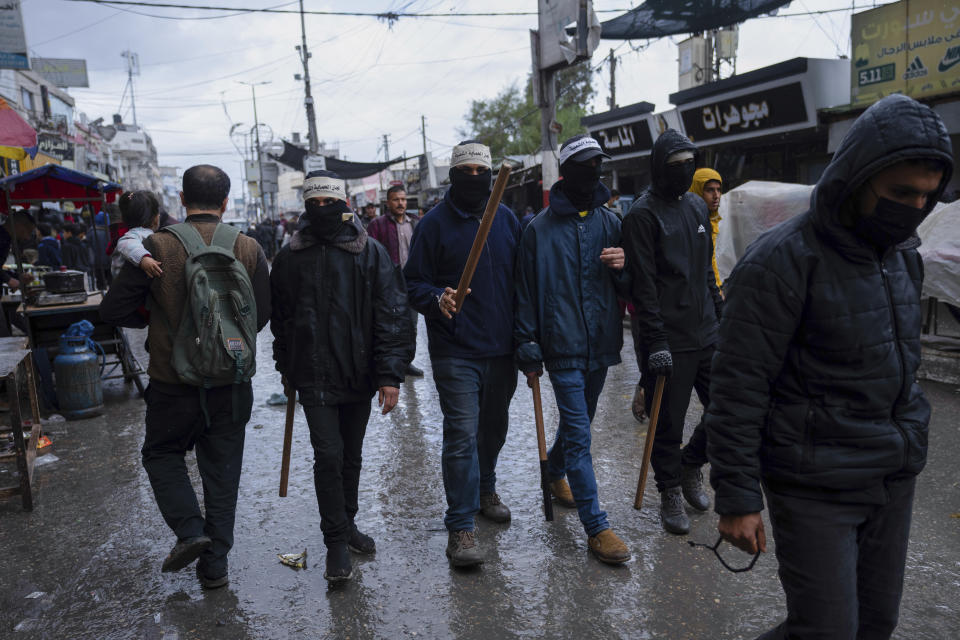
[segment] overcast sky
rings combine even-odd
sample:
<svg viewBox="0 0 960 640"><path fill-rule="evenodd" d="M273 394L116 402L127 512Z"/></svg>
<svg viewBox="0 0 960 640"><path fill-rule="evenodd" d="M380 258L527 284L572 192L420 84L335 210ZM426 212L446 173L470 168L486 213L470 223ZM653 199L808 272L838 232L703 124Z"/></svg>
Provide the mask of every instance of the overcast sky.
<svg viewBox="0 0 960 640"><path fill-rule="evenodd" d="M280 139L297 130L307 137L302 83L293 78L302 70L295 47L300 41L299 16L246 14L211 19L212 12L111 6L64 0L22 0L28 44L34 56L87 59L90 89L70 89L79 111L107 120L120 108L126 122L132 121L129 96L123 97L127 71L121 52L129 48L140 56L141 75L135 78L137 120L153 136L162 164L185 168L204 161L225 167L236 184L241 178L241 161L227 134L232 123L254 124L250 89L237 81L270 82L257 88L258 116ZM421 153L420 115L427 117L428 148L439 158L448 155L472 99L491 97L511 82L523 83L531 67L528 29L536 27L536 16L501 17L403 18L391 25L371 17L306 16L307 39L313 54L310 66L320 140L336 145L349 160L368 161L383 157L382 136L389 133L391 156ZM847 7L846 11L809 16L759 18L742 25L737 72L744 72L798 56L833 58L849 53L850 2L835 0L796 0L780 11L781 15ZM622 106L645 99L660 110L669 108L668 94L677 90L677 37L651 42L602 41L594 56L596 97L591 112L607 110L609 68L602 60L613 46L617 57L617 103ZM537 10L535 1L488 0L477 2L426 0L305 0L306 10L451 12ZM297 8L297 2L286 0L188 0L179 4ZM626 9L640 3L626 0L594 0L602 21L620 14L601 10ZM856 0L857 8L886 3Z"/></svg>

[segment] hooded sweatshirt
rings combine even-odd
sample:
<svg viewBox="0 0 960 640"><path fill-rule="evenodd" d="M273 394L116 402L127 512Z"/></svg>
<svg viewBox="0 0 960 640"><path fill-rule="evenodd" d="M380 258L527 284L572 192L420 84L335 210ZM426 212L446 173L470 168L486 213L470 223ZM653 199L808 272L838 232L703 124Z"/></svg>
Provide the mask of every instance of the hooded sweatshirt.
<svg viewBox="0 0 960 640"><path fill-rule="evenodd" d="M712 169L704 167L696 170L690 189L690 192L695 194L703 198L704 194L704 189L707 182L716 181L722 185L722 179L719 173ZM722 218L719 214L719 210L710 210L709 215L711 226L712 256L712 265L715 276L717 287L720 288L722 284L717 264L716 255L716 244L719 228L719 224Z"/></svg>
<svg viewBox="0 0 960 640"><path fill-rule="evenodd" d="M712 267L712 246L707 208L702 198L687 191L678 197L670 197L664 174L667 158L679 151L697 151L695 146L679 132L671 129L663 133L656 141L651 156L652 184L634 203L623 222L622 241L632 279L631 298L639 325L643 351L649 354L665 349L677 352L702 350L716 343L719 312L722 303Z"/></svg>
<svg viewBox="0 0 960 640"><path fill-rule="evenodd" d="M951 176L953 163L951 143L942 120L929 108L905 96L892 95L872 105L854 122L812 193L810 210L769 230L749 247L726 282L727 300L712 369L709 410L706 419L711 481L716 490L716 511L721 514L750 514L763 510L761 479L777 493L834 502L884 505L889 496L888 484L915 476L925 465L930 407L916 379L920 356L922 266L917 235L880 253L841 222L841 209L858 188L880 171L905 159L936 158L947 166L938 191L928 202L929 211Z"/></svg>

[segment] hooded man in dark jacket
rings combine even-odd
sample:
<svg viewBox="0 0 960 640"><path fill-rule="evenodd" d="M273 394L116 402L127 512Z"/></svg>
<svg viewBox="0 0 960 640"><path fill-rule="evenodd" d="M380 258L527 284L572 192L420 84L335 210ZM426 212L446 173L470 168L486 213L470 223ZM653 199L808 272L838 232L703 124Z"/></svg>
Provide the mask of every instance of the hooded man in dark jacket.
<svg viewBox="0 0 960 640"><path fill-rule="evenodd" d="M455 308L456 289L490 195L492 173L490 149L484 145L469 139L453 148L451 160L450 187L443 201L424 215L416 227L404 273L408 282L410 304L426 318L432 368L443 415L443 477L448 507L444 521L449 533L446 553L454 567L474 566L483 562L474 528L474 518L477 513L494 522L508 522L512 516L495 491L497 460L507 434L510 401L514 393L518 377L513 358L514 266L519 237L519 223L512 210L500 204L462 309Z"/></svg>
<svg viewBox="0 0 960 640"><path fill-rule="evenodd" d="M701 467L706 461L706 439L701 420L687 445L681 450L685 418L693 389L707 408L710 365L714 350L722 301L712 270L712 248L709 215L703 199L689 192L696 166L697 149L685 136L670 128L656 140L651 156L652 186L638 198L623 221L623 244L632 278L632 296L641 380L649 415L658 375L667 377L651 459L657 487L661 495L660 515L663 526L669 533L686 534L690 527L683 499L700 512L709 508L709 498L703 489Z"/></svg>
<svg viewBox="0 0 960 640"><path fill-rule="evenodd" d="M581 134L568 140L560 147L560 173L563 179L550 188L549 207L534 218L524 232L517 264L517 300L515 330L518 363L531 385L547 366L561 417L555 442L548 455L551 490L562 506L576 507L591 550L603 563L621 564L631 558L628 547L614 534L600 505L591 454L591 425L609 366L619 363L623 332L617 292L628 295L629 287L620 240L620 218L604 206L611 194L600 181L602 158L609 158L595 139Z"/></svg>
<svg viewBox="0 0 960 640"><path fill-rule="evenodd" d="M330 171L313 171L306 177L303 190L305 207L300 228L276 256L271 274L273 310L271 321L277 370L283 374L290 394L296 389L305 412L314 453L314 478L323 535L327 551L325 578L330 581L348 580L353 572L348 550L363 554L375 553L375 540L359 531L354 519L358 511L358 490L363 440L371 409L371 399L375 392L384 415L393 409L398 400L399 387L412 354L411 328L404 281L383 246L368 237L345 203L345 182Z"/></svg>
<svg viewBox="0 0 960 640"><path fill-rule="evenodd" d="M903 580L915 478L925 463L930 408L916 379L920 350L922 264L915 230L934 205L953 172L952 148L945 126L933 110L905 96L892 95L871 106L853 124L815 188L809 211L776 227L751 245L731 275L713 370L707 431L720 534L751 554L765 549L762 486L767 498L787 605L787 620L762 638L888 639L896 626Z"/></svg>

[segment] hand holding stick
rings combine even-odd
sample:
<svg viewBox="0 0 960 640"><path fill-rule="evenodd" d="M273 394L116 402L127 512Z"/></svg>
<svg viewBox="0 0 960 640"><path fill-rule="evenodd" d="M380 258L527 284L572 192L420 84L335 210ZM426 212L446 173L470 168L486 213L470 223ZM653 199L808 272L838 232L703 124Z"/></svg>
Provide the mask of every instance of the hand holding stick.
<svg viewBox="0 0 960 640"><path fill-rule="evenodd" d="M456 290L456 295L454 303L454 312L458 313L468 292L469 286L478 263L504 192L511 169L509 164L503 162L500 167L498 175L489 198L469 255Z"/></svg>
<svg viewBox="0 0 960 640"><path fill-rule="evenodd" d="M646 436L640 474L638 481L637 490L634 502L634 508L640 510L642 505L642 501L652 452L666 377L661 375L657 377L655 390L648 428Z"/></svg>

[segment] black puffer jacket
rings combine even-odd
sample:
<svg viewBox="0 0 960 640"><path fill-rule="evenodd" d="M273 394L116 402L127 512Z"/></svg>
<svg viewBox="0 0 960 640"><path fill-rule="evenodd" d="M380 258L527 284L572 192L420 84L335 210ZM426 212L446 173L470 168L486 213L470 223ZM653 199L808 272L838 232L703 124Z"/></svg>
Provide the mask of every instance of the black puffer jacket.
<svg viewBox="0 0 960 640"><path fill-rule="evenodd" d="M380 386L399 386L413 357L412 327L406 299L406 288L401 272L393 263L383 246L368 237L362 227L353 222L345 226L332 243L319 243L308 231L300 230L276 256L271 273L272 304L271 329L274 335L274 357L277 368L299 392L303 403L325 405L364 401Z"/></svg>
<svg viewBox="0 0 960 640"><path fill-rule="evenodd" d="M717 338L718 318L722 302L712 268L712 246L709 214L702 198L688 191L679 197L667 197L662 190L663 172L668 156L680 151L697 151L696 147L678 131L667 130L657 139L651 154L652 185L634 203L622 223L622 242L632 278L631 296L645 349L649 354L665 348L675 352L699 350L714 344Z"/></svg>
<svg viewBox="0 0 960 640"><path fill-rule="evenodd" d="M909 158L938 158L949 167L939 189L947 184L953 165L951 144L943 123L930 109L904 96L891 96L873 105L854 123L812 194L811 210L772 229L750 246L731 276L711 378L710 404L707 421L711 481L716 490L716 512L723 514L755 513L763 508L760 479L778 492L829 501L880 504L886 502L885 482L917 474L925 465L930 408L915 378L920 359L920 295L923 270L916 237L879 255L839 222L840 206L869 178L890 165Z"/></svg>

